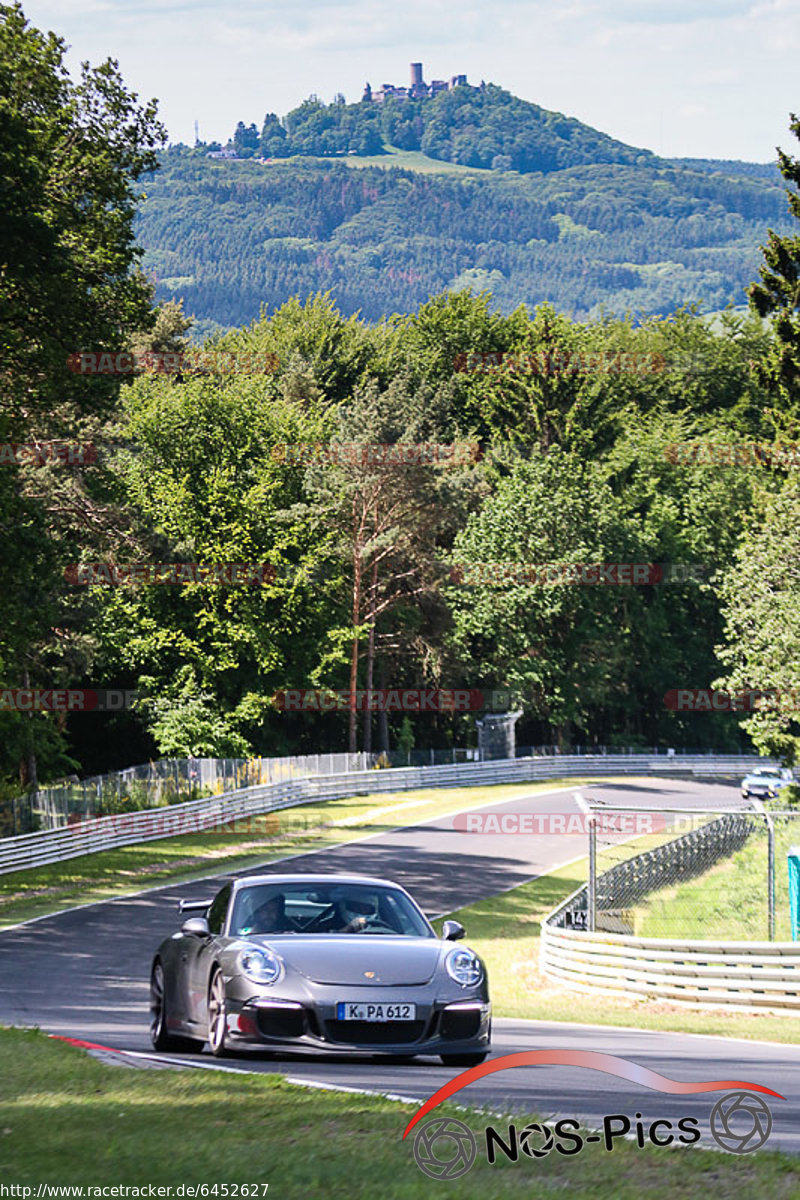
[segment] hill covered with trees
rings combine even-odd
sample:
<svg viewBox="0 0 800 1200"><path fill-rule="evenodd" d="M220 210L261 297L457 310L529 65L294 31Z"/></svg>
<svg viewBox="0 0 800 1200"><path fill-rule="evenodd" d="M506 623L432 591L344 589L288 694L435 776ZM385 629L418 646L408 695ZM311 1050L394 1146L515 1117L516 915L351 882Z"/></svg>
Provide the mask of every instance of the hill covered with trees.
<svg viewBox="0 0 800 1200"><path fill-rule="evenodd" d="M607 313L664 314L692 301L708 312L744 302L744 288L754 276L767 226L784 233L790 226L784 189L768 179L672 165L649 156L644 161L588 163L537 174L459 169L438 173L353 165L358 159L327 161L303 158L266 163L209 159L204 152L175 147L163 155L161 169L149 183L136 228L147 270L156 278L160 299L181 298L203 332L214 323L229 328L257 318L263 305L272 310L291 296L330 290L343 312L376 320L395 311L410 311L436 292L466 288L490 290L500 311L547 301L580 319Z"/></svg>
<svg viewBox="0 0 800 1200"><path fill-rule="evenodd" d="M511 169L521 172L549 172L575 166L600 163L631 164L655 159L651 152L626 145L578 121L519 98L493 84L476 88L465 84L431 97L383 100L380 104L367 99L349 106L340 97L329 105L312 96L280 121L275 113L266 114L260 133L255 126L239 122L232 141L241 156L286 157L293 155L329 156L350 153L368 155L385 152L388 146L421 151L431 158L470 167Z"/></svg>

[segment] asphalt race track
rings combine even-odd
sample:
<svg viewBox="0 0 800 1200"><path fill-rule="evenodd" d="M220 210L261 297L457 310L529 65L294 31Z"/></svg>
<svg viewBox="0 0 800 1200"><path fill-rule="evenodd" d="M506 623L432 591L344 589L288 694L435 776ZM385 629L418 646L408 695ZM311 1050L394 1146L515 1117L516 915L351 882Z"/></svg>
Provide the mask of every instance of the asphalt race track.
<svg viewBox="0 0 800 1200"><path fill-rule="evenodd" d="M76 909L0 932L0 1024L34 1027L121 1050L150 1051L147 1029L148 983L151 958L160 940L178 927L177 900L212 895L217 885L213 882L166 887L127 898ZM338 847L269 864L262 871L359 872L402 882L430 915L438 915L516 886L586 853L585 835L482 835L455 831L452 816L363 839ZM595 1050L617 1055L681 1081L741 1079L771 1087L787 1100L767 1098L775 1122L768 1147L800 1152L800 1047L726 1039L587 1026L494 1019L493 1056L534 1049ZM548 1066L504 1070L467 1087L455 1100L499 1112L516 1110L571 1117L598 1128L609 1114L643 1115L644 1124L658 1118L697 1117L707 1143L709 1112L723 1092L671 1097L596 1071L572 1067ZM294 1079L387 1092L424 1100L458 1072L424 1057L407 1064L318 1054L267 1059L245 1054L228 1060L228 1068L283 1073ZM736 786L658 779L594 784L582 793L607 803L656 809L661 807L736 808L743 806ZM487 806L489 812L573 813L579 810L571 788ZM175 1060L210 1065L215 1061L207 1054L174 1056Z"/></svg>

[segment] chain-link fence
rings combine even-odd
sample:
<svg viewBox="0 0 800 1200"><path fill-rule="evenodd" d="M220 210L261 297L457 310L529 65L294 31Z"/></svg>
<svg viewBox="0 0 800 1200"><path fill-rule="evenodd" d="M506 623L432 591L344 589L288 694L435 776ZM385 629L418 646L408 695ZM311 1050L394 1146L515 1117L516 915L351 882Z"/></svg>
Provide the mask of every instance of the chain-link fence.
<svg viewBox="0 0 800 1200"><path fill-rule="evenodd" d="M592 808L593 830L589 837L589 878L586 887L558 914L557 926L599 930L645 937L731 941L791 941L787 856L791 847L800 845L800 810L690 811L613 810Z"/></svg>
<svg viewBox="0 0 800 1200"><path fill-rule="evenodd" d="M371 753L332 753L274 758L254 757L250 759L212 758L164 759L81 780L74 776L53 785L12 798L0 798L0 838L61 827L89 818L175 804L253 785L279 782L302 775L325 775L369 769L455 765L482 761L479 749L468 747L449 747L445 749L410 749ZM678 756L663 748L643 749L635 747L572 746L566 754L573 759L589 754L606 757L643 755L656 759L666 775L689 757L716 758L711 751L693 752L682 750ZM515 758L550 758L565 754L557 745L517 746Z"/></svg>
<svg viewBox="0 0 800 1200"><path fill-rule="evenodd" d="M302 774L321 775L372 768L437 766L481 761L480 750L468 747L451 747L444 749L410 749L364 754L337 753L273 758L255 757L250 759L216 758L164 759L81 780L77 776L24 795L0 799L0 838L60 827L90 817L134 811L208 797L242 787L282 781ZM548 757L562 753L556 745L517 747L516 757ZM609 750L605 747L573 747L568 753L641 753L633 748Z"/></svg>
<svg viewBox="0 0 800 1200"><path fill-rule="evenodd" d="M160 760L127 768L121 771L82 780L73 777L55 785L18 797L0 802L0 838L75 824L88 818L155 808L213 796L241 788L278 782L305 775L326 775L364 769L374 764L376 756L340 753L277 758L227 759L201 758Z"/></svg>

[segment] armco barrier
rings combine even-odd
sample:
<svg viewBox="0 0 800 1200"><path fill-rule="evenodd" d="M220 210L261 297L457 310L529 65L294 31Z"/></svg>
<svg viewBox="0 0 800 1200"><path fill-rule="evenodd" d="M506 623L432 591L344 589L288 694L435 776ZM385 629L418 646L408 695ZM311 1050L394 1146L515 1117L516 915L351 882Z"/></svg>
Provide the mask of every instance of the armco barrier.
<svg viewBox="0 0 800 1200"><path fill-rule="evenodd" d="M546 977L573 991L605 996L659 999L680 1005L762 1011L800 1011L800 943L765 941L729 941L646 937L604 930L586 931L587 886L577 889L543 920L541 928L540 969ZM711 845L711 860L736 850L749 837L746 816L731 812L672 842L627 860L597 878L597 892L608 914L617 906L634 904L645 895L663 885L666 875L658 872L671 865L674 877L690 877L696 873L693 855ZM598 909L598 922L604 914Z"/></svg>
<svg viewBox="0 0 800 1200"><path fill-rule="evenodd" d="M372 793L412 790L430 787L454 787L528 782L556 777L578 777L626 774L663 774L696 777L744 775L756 763L765 764L769 761L752 756L695 756L593 755L589 756L554 756L451 765L358 771L336 775L306 777L242 789L218 796L163 808L97 818L61 829L39 832L0 840L0 874L42 865L134 843L170 837L246 817L310 803Z"/></svg>
<svg viewBox="0 0 800 1200"><path fill-rule="evenodd" d="M554 928L547 920L542 925L540 966L545 975L568 989L597 995L661 999L694 1007L772 1010L800 1010L800 947L797 943L676 940Z"/></svg>

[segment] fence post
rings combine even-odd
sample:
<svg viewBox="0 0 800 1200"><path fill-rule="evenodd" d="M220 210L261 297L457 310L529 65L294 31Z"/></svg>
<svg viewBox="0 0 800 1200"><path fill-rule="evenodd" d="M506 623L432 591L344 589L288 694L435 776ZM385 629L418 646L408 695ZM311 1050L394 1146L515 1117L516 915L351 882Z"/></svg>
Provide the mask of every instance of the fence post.
<svg viewBox="0 0 800 1200"><path fill-rule="evenodd" d="M768 831L768 894L769 916L769 941L775 941L775 845L774 822L768 815L767 819Z"/></svg>
<svg viewBox="0 0 800 1200"><path fill-rule="evenodd" d="M589 835L589 870L587 926L590 932L594 932L596 925L596 822L595 816L590 816L588 821Z"/></svg>
<svg viewBox="0 0 800 1200"><path fill-rule="evenodd" d="M768 901L768 940L775 941L775 849L774 822L761 801L753 797L751 802L755 810L764 816L768 835L767 897Z"/></svg>

